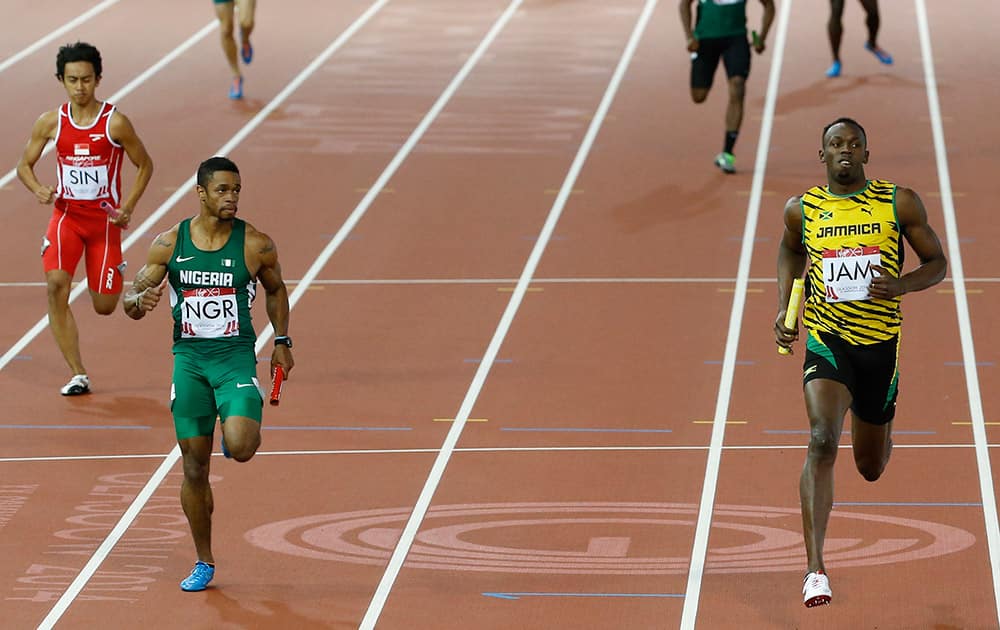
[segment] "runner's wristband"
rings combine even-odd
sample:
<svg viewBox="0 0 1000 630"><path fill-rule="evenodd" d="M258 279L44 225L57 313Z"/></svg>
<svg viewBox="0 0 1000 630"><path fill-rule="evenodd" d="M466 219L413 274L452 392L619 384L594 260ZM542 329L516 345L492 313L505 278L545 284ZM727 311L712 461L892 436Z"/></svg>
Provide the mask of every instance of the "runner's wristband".
<svg viewBox="0 0 1000 630"><path fill-rule="evenodd" d="M274 339L274 346L283 345L291 349L293 344L291 338L288 336L276 336Z"/></svg>

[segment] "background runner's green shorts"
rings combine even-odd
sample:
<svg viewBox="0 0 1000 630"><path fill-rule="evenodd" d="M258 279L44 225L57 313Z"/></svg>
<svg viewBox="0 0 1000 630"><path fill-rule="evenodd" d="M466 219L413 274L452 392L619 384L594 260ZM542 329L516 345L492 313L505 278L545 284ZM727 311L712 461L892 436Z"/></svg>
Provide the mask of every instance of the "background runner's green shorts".
<svg viewBox="0 0 1000 630"><path fill-rule="evenodd" d="M253 347L238 347L221 352L182 351L174 353L174 368L171 392L171 408L178 440L213 435L217 416L224 422L229 416L245 416L261 422L263 399L256 373L256 358Z"/></svg>

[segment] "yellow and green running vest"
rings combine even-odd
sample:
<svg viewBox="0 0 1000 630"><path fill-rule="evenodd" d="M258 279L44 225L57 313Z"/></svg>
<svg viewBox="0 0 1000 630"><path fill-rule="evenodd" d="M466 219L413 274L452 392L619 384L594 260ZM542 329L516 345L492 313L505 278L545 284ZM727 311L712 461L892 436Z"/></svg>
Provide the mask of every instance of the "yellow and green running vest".
<svg viewBox="0 0 1000 630"><path fill-rule="evenodd" d="M868 298L867 288L874 274L871 265L880 265L896 277L900 276L904 255L901 231L895 209L896 185L888 181L870 180L862 190L848 195L835 195L825 187L813 187L802 195L800 202L803 226L803 241L809 260L807 279L808 288L802 322L810 333L825 332L837 335L852 345L867 345L890 339L899 333L901 322L900 297L887 300Z"/></svg>
<svg viewBox="0 0 1000 630"><path fill-rule="evenodd" d="M241 345L253 348L256 338L251 318L251 306L256 293L256 282L246 267L244 249L246 223L235 218L232 232L226 244L218 250L208 251L197 249L190 237L190 218L180 223L174 250L167 265L171 304L174 321L174 353L225 351Z"/></svg>

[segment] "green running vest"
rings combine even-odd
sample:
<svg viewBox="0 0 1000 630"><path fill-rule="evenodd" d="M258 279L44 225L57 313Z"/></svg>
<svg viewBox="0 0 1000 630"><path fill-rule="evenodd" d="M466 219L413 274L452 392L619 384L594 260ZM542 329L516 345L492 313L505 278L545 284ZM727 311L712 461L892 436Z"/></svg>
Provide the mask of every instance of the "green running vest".
<svg viewBox="0 0 1000 630"><path fill-rule="evenodd" d="M244 250L246 222L235 218L231 236L223 247L214 251L199 250L190 238L190 218L180 222L175 248L167 265L171 304L174 323L174 352L229 350L237 345L253 347L256 339L251 317L251 306L256 294L256 280L251 277L245 263Z"/></svg>

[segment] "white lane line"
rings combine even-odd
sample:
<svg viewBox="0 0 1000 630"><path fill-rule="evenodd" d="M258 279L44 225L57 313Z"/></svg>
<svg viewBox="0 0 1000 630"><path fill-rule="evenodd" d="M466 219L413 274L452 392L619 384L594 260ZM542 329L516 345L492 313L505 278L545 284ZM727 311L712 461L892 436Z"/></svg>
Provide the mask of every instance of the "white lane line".
<svg viewBox="0 0 1000 630"><path fill-rule="evenodd" d="M559 277L555 278L532 278L532 284L670 284L735 283L737 278L651 277L607 277L599 278L577 277ZM318 285L397 285L446 284L450 285L463 284L497 284L506 285L515 284L519 278L375 278L371 279L315 279L312 283ZM776 278L749 278L750 283L776 283ZM23 286L28 283L19 283L18 286ZM0 288L5 287L4 283L0 283ZM285 283L295 283L294 279ZM43 287L45 283L37 283Z"/></svg>
<svg viewBox="0 0 1000 630"><path fill-rule="evenodd" d="M633 452L656 451L707 451L712 447L705 445L652 445L648 446L577 446L463 447L454 448L454 452L468 453L573 452ZM441 448L404 448L388 449L352 449L273 451L260 451L254 456L376 455L393 454L434 454L440 452ZM22 463L86 461L158 459L163 457L162 453L152 454L13 457L0 458L0 463ZM805 450L809 445L801 444L772 445L734 445L724 446L722 450L735 451L780 450ZM956 444L894 444L893 449L977 449L977 444ZM845 450L852 448L850 444L842 444L837 447ZM1000 448L1000 443L987 445L991 448ZM213 457L222 457L221 453L214 453Z"/></svg>
<svg viewBox="0 0 1000 630"><path fill-rule="evenodd" d="M358 630L374 630L376 624L437 488L487 376L519 307L581 170L586 160L658 0L647 0L628 42L549 214L474 377L457 413L454 421L432 466L431 470L390 558L385 570ZM474 55L480 55L520 4L520 0L515 0Z"/></svg>
<svg viewBox="0 0 1000 630"><path fill-rule="evenodd" d="M770 70L747 215L743 237L723 364L703 487L694 538L680 625L681 630L692 630L695 626L705 563L725 431L745 303L749 273L754 246L775 110L792 0L784 0L780 6L772 64Z"/></svg>
<svg viewBox="0 0 1000 630"><path fill-rule="evenodd" d="M332 255L348 237L354 228L391 179L466 78L496 36L513 14L515 9L521 4L522 0L515 0L501 16L456 74L384 170L347 218L344 223L304 275L301 283L293 291L290 297L290 303L294 306L325 266Z"/></svg>
<svg viewBox="0 0 1000 630"><path fill-rule="evenodd" d="M173 61L192 47L216 28L216 20L207 24L181 44L137 76L107 99L110 102L117 104L126 96L144 83ZM16 177L16 167L0 178L0 189L2 189ZM46 155L54 149L54 143L48 143L42 152L42 156ZM25 130L25 137L27 138L29 130Z"/></svg>
<svg viewBox="0 0 1000 630"><path fill-rule="evenodd" d="M1000 620L1000 534L990 458L988 451L982 400L978 378L970 315L965 288L965 281L948 162L940 109L929 26L924 0L915 0L924 72L944 218L950 270L955 287L954 292L967 387L983 508L984 521L992 570L994 601L997 608L996 620Z"/></svg>
<svg viewBox="0 0 1000 630"><path fill-rule="evenodd" d="M180 457L179 447L175 446L157 469L112 530L40 624L39 630L50 630L73 602L126 531ZM390 0L378 0L348 27L344 32L298 75L251 120L219 150L218 154L226 154L231 151L257 127L269 113L279 106L378 12ZM162 205L143 225L145 230L170 209L183 195L188 193L195 180L192 175L187 186L183 186ZM269 340L271 327L270 326L258 337L254 352L259 353ZM135 234L123 244L124 248L134 242L140 235Z"/></svg>
<svg viewBox="0 0 1000 630"><path fill-rule="evenodd" d="M113 5L118 3L121 0L105 0L46 35L24 49L0 62L0 73L19 61L25 57L30 55L79 25L102 12Z"/></svg>
<svg viewBox="0 0 1000 630"><path fill-rule="evenodd" d="M518 278L372 278L368 279L310 279L310 285L338 286L359 285L357 286L406 285L511 285L517 283ZM532 278L532 284L735 284L737 279L733 277L612 277L595 278L578 277L559 277L555 278ZM29 287L42 288L47 285L39 280L28 282L0 282L0 289ZM775 284L777 280L773 277L751 278L746 279L749 284ZM965 278L965 284L978 282L987 283L1000 283L1000 278ZM295 285L305 281L301 279L285 279L286 285ZM941 282L952 282L949 277Z"/></svg>
<svg viewBox="0 0 1000 630"><path fill-rule="evenodd" d="M406 285L511 285L517 282L518 278L373 278L369 279L310 279L310 285L340 286L359 285L357 286ZM532 278L532 284L735 284L737 279L733 277L612 277L595 278L578 277L559 277L555 278ZM29 287L42 288L47 285L39 280L27 282L0 282L0 289ZM747 278L748 284L776 284L776 277L759 278ZM978 282L989 283L1000 283L1000 278L965 278L965 284ZM285 279L286 285L295 285L305 281L300 279ZM949 277L941 282L952 282Z"/></svg>

